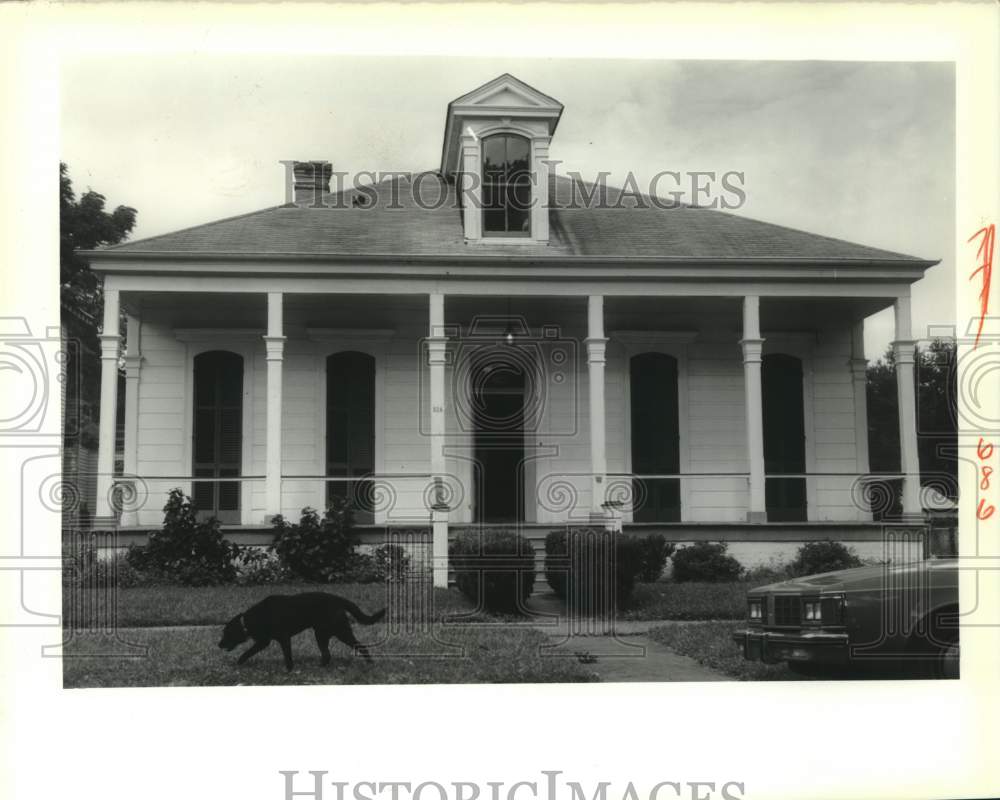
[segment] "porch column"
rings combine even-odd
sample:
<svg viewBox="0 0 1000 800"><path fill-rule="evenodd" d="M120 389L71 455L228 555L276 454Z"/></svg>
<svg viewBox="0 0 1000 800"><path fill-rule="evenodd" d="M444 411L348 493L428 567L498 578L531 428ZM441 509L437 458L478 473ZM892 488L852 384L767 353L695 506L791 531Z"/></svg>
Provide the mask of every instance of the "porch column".
<svg viewBox="0 0 1000 800"><path fill-rule="evenodd" d="M742 349L744 370L747 448L749 468L749 505L747 515L748 522L759 523L766 522L764 449L763 440L762 393L761 367L763 338L760 333L759 310L759 296L749 295L744 297L743 312L743 337L740 342Z"/></svg>
<svg viewBox="0 0 1000 800"><path fill-rule="evenodd" d="M104 307L103 328L100 336L101 346L101 377L99 431L98 470L96 485L96 517L112 517L110 498L113 481L117 408L117 390L119 343L119 290L106 288L104 294Z"/></svg>
<svg viewBox="0 0 1000 800"><path fill-rule="evenodd" d="M856 470L859 475L870 472L866 378L867 363L864 347L864 324L863 319L852 326L851 337L851 358L849 364L852 376L855 423Z"/></svg>
<svg viewBox="0 0 1000 800"><path fill-rule="evenodd" d="M917 441L917 425L914 364L916 342L912 339L911 326L910 300L908 296L897 297L894 305L895 323L895 339L892 344L896 368L898 411L900 430L900 451L901 471L904 475L903 486L902 509L904 515L920 515L922 510L919 497L920 483L920 468Z"/></svg>
<svg viewBox="0 0 1000 800"><path fill-rule="evenodd" d="M139 383L142 358L140 340L140 318L129 313L126 317L126 347L124 360L125 364L126 382L124 418L124 440L123 471L125 476L137 476L138 470L137 454ZM132 505L127 509L122 509L121 526L138 525L137 509Z"/></svg>
<svg viewBox="0 0 1000 800"><path fill-rule="evenodd" d="M434 586L447 588L448 584L448 516L449 508L445 500L443 482L447 471L444 452L446 415L445 369L447 357L447 339L445 335L444 294L432 293L429 297L429 317L428 360L430 384L430 468L434 489L434 498L431 510L432 534L432 561Z"/></svg>
<svg viewBox="0 0 1000 800"><path fill-rule="evenodd" d="M283 352L285 338L283 334L283 295L279 292L269 292L267 296L267 333L264 337L266 352L267 374L265 499L266 514L265 521L281 511L282 433L282 408Z"/></svg>
<svg viewBox="0 0 1000 800"><path fill-rule="evenodd" d="M606 340L604 332L603 296L596 295L588 297L588 333L586 341L588 357L589 391L589 424L591 459L591 509L593 514L603 517L604 511L602 505L605 499L605 481L607 469L606 450L605 389Z"/></svg>

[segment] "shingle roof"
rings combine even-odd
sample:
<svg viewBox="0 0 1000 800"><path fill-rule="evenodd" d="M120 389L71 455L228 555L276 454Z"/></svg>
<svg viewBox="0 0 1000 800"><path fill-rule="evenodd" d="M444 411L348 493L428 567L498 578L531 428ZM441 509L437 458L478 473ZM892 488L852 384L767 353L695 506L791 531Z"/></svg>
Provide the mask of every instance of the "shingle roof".
<svg viewBox="0 0 1000 800"><path fill-rule="evenodd" d="M924 261L918 258L759 221L717 210L680 205L670 208L636 207L635 197L607 187L608 206L621 200L621 208L598 207L580 202L569 178L555 177L549 187L556 206L550 210L550 242L546 244L468 244L464 239L461 212L455 201L455 186L432 172L412 178L397 178L372 187L379 199L365 208L354 205L355 189L323 198L329 208L316 209L280 206L95 251L140 255L284 255L333 256L368 255L489 257L493 256L566 257L651 258L736 261L771 259L785 261ZM428 206L444 196L438 208L421 208L412 196L414 183Z"/></svg>

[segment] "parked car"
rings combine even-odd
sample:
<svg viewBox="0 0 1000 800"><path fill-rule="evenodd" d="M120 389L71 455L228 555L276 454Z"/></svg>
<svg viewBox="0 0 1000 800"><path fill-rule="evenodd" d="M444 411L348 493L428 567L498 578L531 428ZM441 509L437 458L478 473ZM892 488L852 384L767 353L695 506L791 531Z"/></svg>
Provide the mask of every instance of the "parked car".
<svg viewBox="0 0 1000 800"><path fill-rule="evenodd" d="M878 565L808 576L753 589L748 594L747 628L734 633L734 640L742 647L744 658L772 663L785 662L795 672L816 677L841 677L853 673L873 676L955 678L959 677L958 574L956 558L932 558L899 566Z"/></svg>

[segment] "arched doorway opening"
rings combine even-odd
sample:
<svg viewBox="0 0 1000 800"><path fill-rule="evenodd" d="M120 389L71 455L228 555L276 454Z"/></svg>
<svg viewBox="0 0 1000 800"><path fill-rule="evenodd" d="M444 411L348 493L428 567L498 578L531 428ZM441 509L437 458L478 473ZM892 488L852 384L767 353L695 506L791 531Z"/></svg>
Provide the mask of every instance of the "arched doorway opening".
<svg viewBox="0 0 1000 800"><path fill-rule="evenodd" d="M524 521L525 402L528 377L521 359L508 356L504 348L490 349L476 360L470 375L470 397L472 408L474 457L476 462L475 477L475 521L493 523Z"/></svg>

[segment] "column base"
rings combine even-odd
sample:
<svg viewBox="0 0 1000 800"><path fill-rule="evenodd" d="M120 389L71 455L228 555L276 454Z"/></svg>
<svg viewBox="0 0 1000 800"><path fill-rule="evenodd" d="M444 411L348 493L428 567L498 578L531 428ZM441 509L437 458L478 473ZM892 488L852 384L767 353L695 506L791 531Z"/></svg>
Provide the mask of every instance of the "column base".
<svg viewBox="0 0 1000 800"><path fill-rule="evenodd" d="M447 588L449 584L448 525L448 510L444 508L434 508L431 513L432 529L432 550L431 555L433 578L433 587L438 588Z"/></svg>
<svg viewBox="0 0 1000 800"><path fill-rule="evenodd" d="M753 524L762 524L767 522L767 515L766 511L747 511L747 522Z"/></svg>

